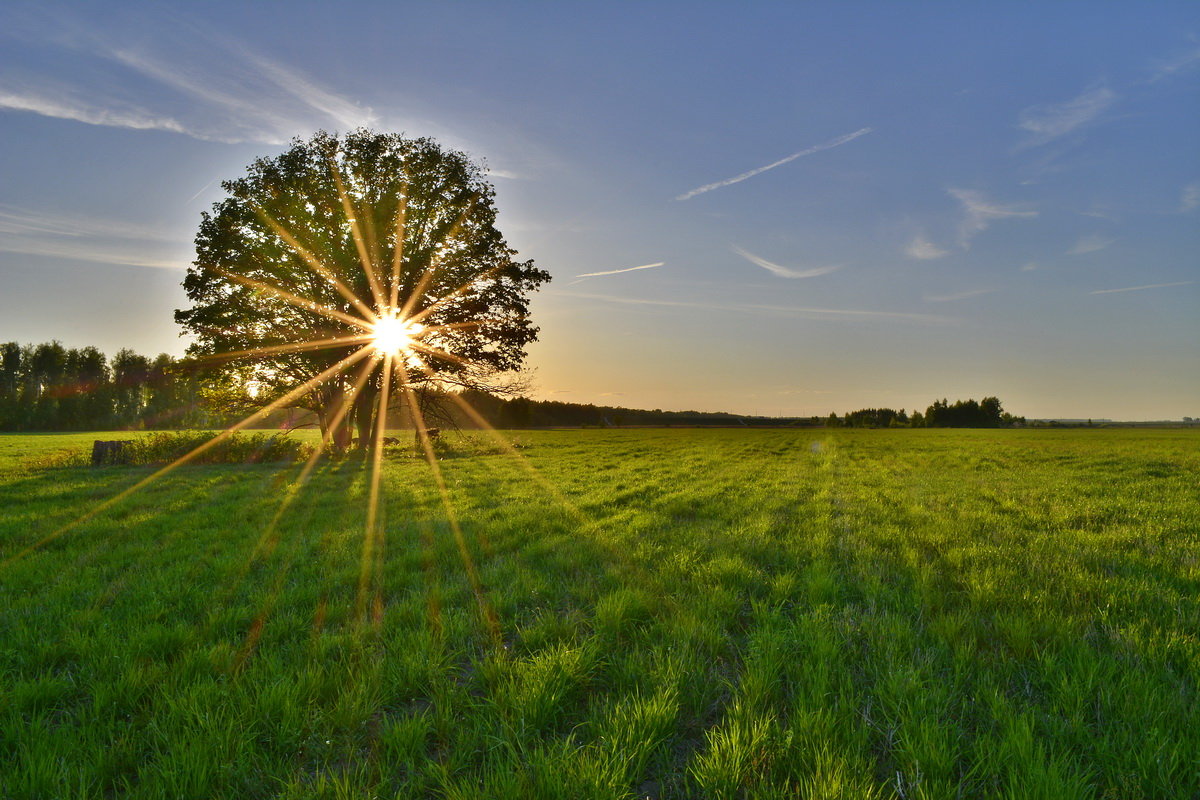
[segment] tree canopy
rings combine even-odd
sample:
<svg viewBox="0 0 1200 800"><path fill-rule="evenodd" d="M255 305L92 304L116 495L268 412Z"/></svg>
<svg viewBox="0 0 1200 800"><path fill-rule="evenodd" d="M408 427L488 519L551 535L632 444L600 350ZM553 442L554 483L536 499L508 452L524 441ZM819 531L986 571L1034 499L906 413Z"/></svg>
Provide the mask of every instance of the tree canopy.
<svg viewBox="0 0 1200 800"><path fill-rule="evenodd" d="M538 330L528 319L529 295L551 277L528 261L518 261L496 226L494 192L478 163L433 141L360 130L342 136L321 132L306 141L298 139L280 156L253 161L245 176L222 184L228 196L203 215L196 241L197 257L183 284L192 307L176 312L176 320L197 338L189 353L210 368L235 373L255 387L261 400L311 409L338 443L347 443L352 422L365 443L383 399L426 386L495 389L495 376L519 368Z"/></svg>

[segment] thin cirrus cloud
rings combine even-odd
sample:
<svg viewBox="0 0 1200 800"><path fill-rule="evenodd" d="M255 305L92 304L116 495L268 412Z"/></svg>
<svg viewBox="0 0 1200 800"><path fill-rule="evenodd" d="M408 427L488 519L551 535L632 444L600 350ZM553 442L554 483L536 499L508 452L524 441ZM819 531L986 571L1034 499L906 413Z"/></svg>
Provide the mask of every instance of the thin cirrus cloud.
<svg viewBox="0 0 1200 800"><path fill-rule="evenodd" d="M791 279L801 279L815 277L833 272L840 269L842 265L832 265L800 270L789 268L767 260L736 246L731 246L732 251L754 264L766 270L779 277Z"/></svg>
<svg viewBox="0 0 1200 800"><path fill-rule="evenodd" d="M192 135L178 120L135 106L124 104L114 104L107 107L72 96L72 92L61 87L20 87L11 85L0 86L0 109L29 112L47 117L71 120L93 125L141 130L159 130Z"/></svg>
<svg viewBox="0 0 1200 800"><path fill-rule="evenodd" d="M308 80L297 71L287 69L280 64L243 49L243 53L249 62L260 69L278 86L288 92L304 106L325 114L345 127L371 126L379 120L372 108L362 106L325 89Z"/></svg>
<svg viewBox="0 0 1200 800"><path fill-rule="evenodd" d="M957 244L962 251L969 250L972 240L997 220L1017 218L1032 218L1037 216L1039 212L1012 205L1002 205L991 200L977 190L950 188L946 192L961 203L963 215L958 227ZM905 246L904 251L909 258L920 260L931 260L941 258L950 254L950 250L931 241L923 234L918 234Z"/></svg>
<svg viewBox="0 0 1200 800"><path fill-rule="evenodd" d="M147 253L144 248L102 245L80 242L58 242L15 238L0 240L0 251L6 252L113 265L156 268L179 270L186 269L188 265L186 258L156 257Z"/></svg>
<svg viewBox="0 0 1200 800"><path fill-rule="evenodd" d="M186 238L172 235L160 229L111 219L92 218L66 214L53 214L25 209L9 205L0 205L0 235L31 236L46 235L71 238L96 237L172 242L186 242Z"/></svg>
<svg viewBox="0 0 1200 800"><path fill-rule="evenodd" d="M189 246L185 238L170 235L161 231L116 220L88 218L70 215L57 215L0 205L0 251L45 257L114 265L172 269L185 269L188 261Z"/></svg>
<svg viewBox="0 0 1200 800"><path fill-rule="evenodd" d="M924 301L933 303L952 302L988 294L995 291L995 289L976 289L955 293L940 295L927 295L923 297Z"/></svg>
<svg viewBox="0 0 1200 800"><path fill-rule="evenodd" d="M655 268L663 266L666 262L657 262L649 264L613 270L592 272L580 274L575 276L578 279L605 276Z"/></svg>
<svg viewBox="0 0 1200 800"><path fill-rule="evenodd" d="M1019 114L1019 126L1029 134L1026 145L1042 145L1068 134L1095 119L1115 102L1118 95L1106 87L1097 87L1086 91L1071 99L1060 103L1036 105L1026 108Z"/></svg>
<svg viewBox="0 0 1200 800"><path fill-rule="evenodd" d="M1116 239L1095 235L1081 236L1071 248L1065 252L1069 255L1081 255L1099 251L1108 247L1115 243Z"/></svg>
<svg viewBox="0 0 1200 800"><path fill-rule="evenodd" d="M252 142L279 144L324 124L346 129L374 124L379 120L374 111L328 90L297 71L216 36L201 36L202 41L159 45L160 49L171 47L168 56L143 47L121 47L93 39L87 55L103 64L114 64L151 83L150 89L133 104L98 77L108 70L82 71L67 83L51 83L43 78L23 81L10 76L0 80L0 108L102 126L178 133L200 140L229 143Z"/></svg>
<svg viewBox="0 0 1200 800"><path fill-rule="evenodd" d="M1155 82L1167 78L1200 64L1200 48L1193 48L1174 56L1159 60L1154 65L1150 81Z"/></svg>
<svg viewBox="0 0 1200 800"><path fill-rule="evenodd" d="M144 51L116 48L100 52L105 56L142 75L171 89L191 102L202 101L219 113L217 117L206 116L205 124L216 128L207 132L197 125L190 130L202 132L197 138L221 138L227 141L258 141L277 145L317 124L332 122L346 128L371 125L378 119L372 109L360 106L316 85L298 72L235 45L224 45L221 69L205 69L203 81L193 76L198 73L186 59L165 59Z"/></svg>
<svg viewBox="0 0 1200 800"><path fill-rule="evenodd" d="M912 323L926 325L955 325L961 321L957 318L921 313L882 311L863 309L850 309L752 304L721 304L679 300L665 300L587 293L558 291L558 296L599 301L625 305L693 309L739 313L759 314L763 312L773 313L819 320L862 321L884 321Z"/></svg>
<svg viewBox="0 0 1200 800"><path fill-rule="evenodd" d="M733 177L701 186L674 197L678 201L684 201L701 194L738 183L788 163L796 159L840 146L868 133L872 132L872 128L866 127L853 132L797 152L764 166L745 172Z"/></svg>
<svg viewBox="0 0 1200 800"><path fill-rule="evenodd" d="M1200 182L1194 182L1187 185L1181 190L1180 196L1179 213L1185 213L1190 212L1200 206Z"/></svg>
<svg viewBox="0 0 1200 800"><path fill-rule="evenodd" d="M986 198L980 191L961 189L949 189L948 193L962 204L965 216L959 227L959 244L964 250L969 248L972 239L985 230L996 220L1012 218L1030 218L1038 216L1038 212L1033 210L1025 210L1012 205L1000 205Z"/></svg>
<svg viewBox="0 0 1200 800"><path fill-rule="evenodd" d="M905 248L905 253L911 258L919 260L931 260L941 258L949 254L949 250L940 247L930 241L923 235L918 235L912 239Z"/></svg>
<svg viewBox="0 0 1200 800"><path fill-rule="evenodd" d="M1112 289L1095 290L1087 293L1091 295L1128 292L1162 288L1175 287L1195 284L1195 280L1154 284Z"/></svg>

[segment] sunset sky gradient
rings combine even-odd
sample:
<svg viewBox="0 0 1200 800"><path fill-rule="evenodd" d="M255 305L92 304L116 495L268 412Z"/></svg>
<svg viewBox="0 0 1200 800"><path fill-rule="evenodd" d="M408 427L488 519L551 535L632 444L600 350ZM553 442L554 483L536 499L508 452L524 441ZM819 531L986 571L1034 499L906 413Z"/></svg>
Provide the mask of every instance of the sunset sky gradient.
<svg viewBox="0 0 1200 800"><path fill-rule="evenodd" d="M868 406L923 408L936 398L1000 396L1009 411L1031 417L1161 419L1200 415L1200 4L612 3L4 4L0 15L0 339L181 354L187 343L172 320L201 212L221 197L220 181L239 176L254 157L279 153L291 137L360 126L435 138L487 162L497 189L500 225L512 246L555 276L532 306L542 339L529 351L539 398L639 407L777 415L824 414Z"/></svg>

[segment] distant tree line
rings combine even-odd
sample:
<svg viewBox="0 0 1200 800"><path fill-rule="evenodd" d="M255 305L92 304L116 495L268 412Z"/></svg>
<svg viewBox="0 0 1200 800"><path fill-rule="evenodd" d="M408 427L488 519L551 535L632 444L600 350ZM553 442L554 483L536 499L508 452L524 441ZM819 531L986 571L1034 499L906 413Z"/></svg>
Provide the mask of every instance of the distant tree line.
<svg viewBox="0 0 1200 800"><path fill-rule="evenodd" d="M29 431L179 428L205 428L224 422L223 415L214 407L206 407L205 399L214 397L211 387L202 387L199 376L183 367L184 363L164 353L152 359L125 348L110 359L94 347L69 349L57 342L23 346L11 341L0 345L0 431Z"/></svg>
<svg viewBox="0 0 1200 800"><path fill-rule="evenodd" d="M142 429L207 429L223 427L261 405L248 385L228 376L218 377L200 370L195 362L161 354L153 359L124 348L110 359L94 347L69 349L57 342L23 346L13 342L0 344L0 431L28 431ZM954 402L936 401L922 413L886 408L861 409L838 417L766 417L717 412L647 410L493 395L479 390L459 394L489 425L500 428L666 426L699 427L835 426L840 427L1002 427L1025 424L1025 419L1005 413L997 397ZM479 421L446 396L422 390L422 411L432 424L469 428L477 426ZM296 409L274 413L256 427L294 427L317 423L311 413ZM398 403L390 410L390 427L410 427L412 417Z"/></svg>
<svg viewBox="0 0 1200 800"><path fill-rule="evenodd" d="M935 401L923 413L915 410L910 417L903 409L898 411L890 408L864 409L847 413L840 418L833 412L826 420L827 427L920 427L987 428L1010 427L1026 424L1025 418L1014 416L1004 411L1000 400L993 396L978 401L971 399L964 401L958 400L951 404L945 399Z"/></svg>
<svg viewBox="0 0 1200 800"><path fill-rule="evenodd" d="M539 401L522 397L508 398L477 392L467 392L462 395L492 425L499 428L561 427L684 426L736 427L817 426L822 424L821 417L773 417L740 415L723 412L673 411L635 409L553 401Z"/></svg>

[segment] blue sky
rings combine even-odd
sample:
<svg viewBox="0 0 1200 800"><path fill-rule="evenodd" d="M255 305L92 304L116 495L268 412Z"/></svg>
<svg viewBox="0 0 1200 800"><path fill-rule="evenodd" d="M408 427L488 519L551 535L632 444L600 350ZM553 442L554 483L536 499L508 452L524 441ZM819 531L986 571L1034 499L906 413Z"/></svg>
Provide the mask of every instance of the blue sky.
<svg viewBox="0 0 1200 800"><path fill-rule="evenodd" d="M4 4L0 19L0 339L181 354L186 344L172 321L200 212L221 197L219 181L239 176L254 157L278 153L292 136L359 126L431 136L488 162L497 187L501 227L513 246L556 276L532 306L543 336L529 351L539 397L642 407L820 415L867 406L924 407L935 398L998 395L1012 412L1035 417L1180 418L1200 411L1200 4L879 3L149 4L109 4Z"/></svg>

